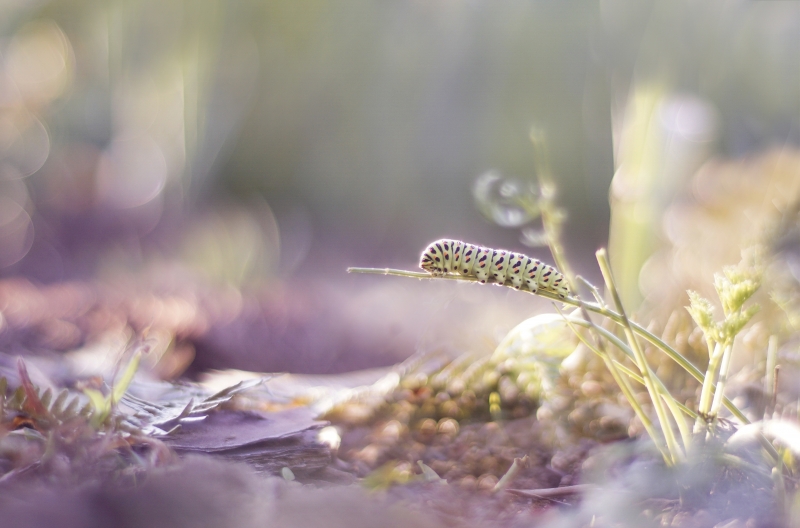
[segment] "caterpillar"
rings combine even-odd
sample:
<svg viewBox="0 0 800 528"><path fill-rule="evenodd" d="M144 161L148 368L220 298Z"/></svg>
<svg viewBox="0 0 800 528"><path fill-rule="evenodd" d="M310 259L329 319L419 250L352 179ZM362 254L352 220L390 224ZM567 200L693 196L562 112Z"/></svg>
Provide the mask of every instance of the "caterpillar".
<svg viewBox="0 0 800 528"><path fill-rule="evenodd" d="M570 293L564 276L553 267L526 255L504 250L495 250L456 240L440 239L430 244L421 256L420 267L425 271L435 276L450 274L457 274L467 277L475 277L480 283L494 283L536 293L541 290L551 292L564 299Z"/></svg>

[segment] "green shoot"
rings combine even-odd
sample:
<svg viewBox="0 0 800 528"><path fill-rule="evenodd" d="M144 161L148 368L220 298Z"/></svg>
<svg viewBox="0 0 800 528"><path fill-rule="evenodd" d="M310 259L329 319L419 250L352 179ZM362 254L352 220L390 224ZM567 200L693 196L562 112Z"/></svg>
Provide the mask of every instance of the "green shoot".
<svg viewBox="0 0 800 528"><path fill-rule="evenodd" d="M745 308L744 305L760 287L763 271L761 267L743 262L738 266L725 268L722 274L715 274L715 288L723 309L724 318L720 321L714 321L714 308L711 302L695 292L689 291L690 305L688 311L705 336L709 355L709 361L701 392L698 408L699 418L696 422L695 429L698 433L707 425L714 428L724 397L724 390L727 382L735 337L758 311L758 304Z"/></svg>
<svg viewBox="0 0 800 528"><path fill-rule="evenodd" d="M99 390L91 388L84 389L84 394L89 398L92 408L91 423L95 428L99 428L106 423L111 415L114 408L124 395L133 379L139 365L142 355L140 351L136 351L123 372L121 377L114 385L108 396L103 395Z"/></svg>

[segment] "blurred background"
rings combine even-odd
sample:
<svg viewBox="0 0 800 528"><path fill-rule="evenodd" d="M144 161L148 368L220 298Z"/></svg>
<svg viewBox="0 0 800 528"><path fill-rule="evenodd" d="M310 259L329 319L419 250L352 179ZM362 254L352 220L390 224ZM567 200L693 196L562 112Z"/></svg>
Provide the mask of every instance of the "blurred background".
<svg viewBox="0 0 800 528"><path fill-rule="evenodd" d="M499 290L467 290L382 277L346 276L346 266L416 267L419 252L433 239L447 237L524 251L552 263L545 248L524 248L519 233L529 220L499 209L482 216L480 185L493 181L533 179L535 162L529 138L531 126L545 133L550 166L559 188L559 202L569 217L564 229L568 253L579 272L595 278L594 250L607 244L612 224L611 251L617 273L628 279L628 302L639 302L638 273L656 246L663 210L686 190L686 181L712 158L745 159L770 149L794 150L800 143L800 3L759 1L722 2L605 0L598 2L462 1L179 1L1 0L0 5L0 277L23 277L44 285L70 280L97 280L171 290L188 280L223 288L226 294L269 295L281 310L280 329L293 328L285 306L303 305L300 328L313 327L306 344L286 347L291 351L331 347L331 335L353 320L372 330L373 340L342 339L340 350L365 349L361 359L341 362L343 352L324 361L263 360L255 368L324 371L390 363L425 345L439 312L464 310L488 324L496 318L510 328L528 311ZM257 348L266 338L252 336L252 325L270 324L270 309L260 302L258 323L235 330ZM500 298L507 312L487 314L488 298ZM359 291L354 310L329 315ZM363 288L401 283L397 288L373 294ZM405 335L387 344L386 335Z"/></svg>

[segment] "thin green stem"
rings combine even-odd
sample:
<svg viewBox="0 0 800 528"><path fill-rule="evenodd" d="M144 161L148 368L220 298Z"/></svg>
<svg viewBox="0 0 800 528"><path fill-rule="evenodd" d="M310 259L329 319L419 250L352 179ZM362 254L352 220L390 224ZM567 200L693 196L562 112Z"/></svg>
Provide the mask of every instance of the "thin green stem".
<svg viewBox="0 0 800 528"><path fill-rule="evenodd" d="M662 455L666 463L669 465L672 459L671 455L666 447L665 442L653 425L648 415L642 408L635 396L632 389L627 381L621 374L621 369L622 365L612 359L610 355L606 350L598 348L582 336L572 324L578 324L594 330L601 330L590 322L580 319L564 316L564 320L581 342L602 359L614 379L616 383L631 406L648 434Z"/></svg>
<svg viewBox="0 0 800 528"><path fill-rule="evenodd" d="M604 302L597 288L582 276L576 276L576 280L581 283L585 286L590 290L598 305L604 306Z"/></svg>
<svg viewBox="0 0 800 528"><path fill-rule="evenodd" d="M543 228L557 267L564 275L589 329L599 334L599 328L593 323L585 305L579 296L577 287L578 279L572 272L560 241L562 217L554 204L555 186L552 181L544 135L532 129L530 136L534 149L537 176L539 181L540 197L538 207L541 212ZM606 351L602 340L598 339L592 344L577 332L567 320L567 322L583 343L601 357L619 387L668 464L676 463L677 451L671 430L664 432L664 437L658 434L649 417L641 407L626 377L621 374L610 354ZM583 280L600 305L603 301L596 287Z"/></svg>
<svg viewBox="0 0 800 528"><path fill-rule="evenodd" d="M684 418L679 412L684 409L691 417L696 418L696 414L675 400L671 395L666 387L648 365L648 370L650 378L654 381L659 394L666 402L678 426L684 448L688 450L691 443L691 434L686 423ZM635 363L635 357L634 352L620 339L612 333L605 329L599 327L595 327L596 331L613 344ZM615 361L615 366L620 369L629 376L635 376L635 380L646 387L644 379L641 375L635 373L620 363ZM569 323L577 324L581 326L590 327L583 319L568 318Z"/></svg>
<svg viewBox="0 0 800 528"><path fill-rule="evenodd" d="M539 181L540 197L538 208L541 212L543 228L557 267L564 275L584 318L588 322L589 330L599 330L592 321L584 304L577 292L577 281L569 266L560 239L562 217L554 204L556 186L552 182L544 135L532 129L530 136L534 149L537 176ZM604 348L601 339L592 344L578 335L585 345L601 356L616 382L631 405L648 433L664 457L666 464L673 464L678 460L678 451L671 429L664 431L664 439L660 436L648 417L639 404L627 379L616 369L612 358ZM602 299L595 287L588 285L599 303ZM658 412L661 402L653 402ZM663 410L658 419L662 421ZM663 449L665 441L667 450Z"/></svg>
<svg viewBox="0 0 800 528"><path fill-rule="evenodd" d="M555 204L556 187L552 179L545 136L542 132L532 128L529 136L533 146L534 154L534 164L539 185L539 200L535 207L528 207L529 211L539 210L542 218L542 225L549 248L553 256L556 266L566 278L571 291L577 296L576 279L569 266L561 241L561 226L563 222L563 216Z"/></svg>
<svg viewBox="0 0 800 528"><path fill-rule="evenodd" d="M685 451L688 451L691 445L692 434L682 413L686 407L681 404L670 394L662 384L659 388L659 393L664 402L667 406L678 428Z"/></svg>
<svg viewBox="0 0 800 528"><path fill-rule="evenodd" d="M715 382L719 364L723 353L722 347L718 342L709 356L709 361L702 387L698 407L699 414L703 417L707 417L710 415L712 399L715 392L716 386Z"/></svg>
<svg viewBox="0 0 800 528"><path fill-rule="evenodd" d="M766 365L764 394L768 396L767 403L765 406L764 418L771 416L774 411L775 406L776 386L776 371L778 347L778 337L772 334L769 339Z"/></svg>
<svg viewBox="0 0 800 528"><path fill-rule="evenodd" d="M692 435L683 413L693 419L697 419L697 414L681 403L674 398L660 379L653 375L658 385L659 392L662 398L668 407L679 430L684 449L688 452L691 445ZM635 380L644 385L644 379L640 376L636 375L632 370L623 367L623 371L630 376L635 375Z"/></svg>
<svg viewBox="0 0 800 528"><path fill-rule="evenodd" d="M644 381L642 377L631 369L615 361L619 369L629 377L636 381L642 385L644 385ZM678 409L679 409L690 418L696 419L698 415L693 411L687 407L676 400L673 400Z"/></svg>
<svg viewBox="0 0 800 528"><path fill-rule="evenodd" d="M721 405L721 403L728 377L733 348L732 344L728 344L724 349L716 388L714 392L714 396L710 411L710 415L715 417L718 415Z"/></svg>
<svg viewBox="0 0 800 528"><path fill-rule="evenodd" d="M622 318L622 326L635 358L635 362L645 382L645 385L651 400L674 463L678 462L684 455L677 443L672 426L667 415L662 398L671 398L670 393L663 394L659 391L653 378L645 356L638 342L625 312L615 284L605 250L601 249L595 253L608 290L611 295L617 310Z"/></svg>

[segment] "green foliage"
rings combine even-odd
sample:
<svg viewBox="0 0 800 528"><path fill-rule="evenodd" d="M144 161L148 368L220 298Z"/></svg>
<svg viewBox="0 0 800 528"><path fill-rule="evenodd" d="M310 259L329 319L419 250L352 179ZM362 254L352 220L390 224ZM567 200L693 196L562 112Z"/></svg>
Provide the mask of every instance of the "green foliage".
<svg viewBox="0 0 800 528"><path fill-rule="evenodd" d="M714 285L723 309L724 319L718 322L714 322L714 308L712 302L693 291L688 291L690 305L687 309L697 324L703 331L707 339L723 345L731 344L736 336L759 310L759 306L755 305L745 308L744 305L760 287L764 270L745 264L738 266L725 267L722 274L715 274Z"/></svg>
<svg viewBox="0 0 800 528"><path fill-rule="evenodd" d="M714 286L723 309L724 318L720 321L714 321L714 308L712 302L689 290L690 305L687 309L694 320L704 333L708 345L709 363L703 383L698 409L699 417L694 428L698 432L708 426L712 429L716 425L717 417L727 381L735 338L760 309L759 305L744 306L759 288L763 277L763 267L755 263L753 257L758 257L760 253L757 249L745 253L740 265L723 268L723 274L715 274Z"/></svg>
<svg viewBox="0 0 800 528"><path fill-rule="evenodd" d="M126 392L138 367L141 355L138 351L133 356L116 385L107 396L95 388L86 388L82 391L85 398L64 388L54 398L52 389L39 390L31 380L24 362L21 358L17 364L21 385L7 398L8 380L0 377L0 423L10 420L6 413L20 413L33 421L35 427L44 431L52 430L66 424L76 425L80 423L85 423L94 430L98 431L116 427L122 423L122 417L115 417L113 411L116 405Z"/></svg>
<svg viewBox="0 0 800 528"><path fill-rule="evenodd" d="M691 290L687 292L690 299L690 305L687 309L694 320L703 331L706 336L717 336L717 329L713 318L714 307L710 301L702 297L699 293Z"/></svg>
<svg viewBox="0 0 800 528"><path fill-rule="evenodd" d="M137 351L133 355L120 378L107 396L98 390L91 388L85 388L83 392L88 397L93 409L91 416L91 425L98 428L107 423L112 414L113 409L125 394L138 368L141 358L141 352Z"/></svg>

